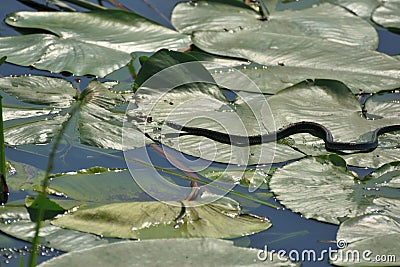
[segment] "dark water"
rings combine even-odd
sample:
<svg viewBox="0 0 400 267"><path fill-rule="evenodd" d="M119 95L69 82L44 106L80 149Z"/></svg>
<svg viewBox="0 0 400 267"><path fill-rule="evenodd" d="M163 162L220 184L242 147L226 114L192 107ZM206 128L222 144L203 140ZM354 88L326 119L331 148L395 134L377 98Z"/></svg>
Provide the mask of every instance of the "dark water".
<svg viewBox="0 0 400 267"><path fill-rule="evenodd" d="M269 218L273 224L271 228L263 232L247 237L239 238L234 241L239 245L248 246L263 249L266 245L269 250L277 251L282 249L288 252L293 249L300 251L314 249L318 255L322 250L326 250L330 247L336 249L335 244L326 241L335 240L338 226L319 222L314 220L305 219L300 215L284 209L277 210L266 206L260 206L256 208L248 208L252 213ZM53 172L66 172L98 165L108 167L127 167L120 152L115 152L112 158L92 151L72 147L66 155L63 161L57 161ZM134 11L165 26L172 27L169 21L171 11L177 0L150 0L142 1L120 0L119 2L130 8ZM0 266L18 266L21 255L27 255L30 244L4 235L0 235L0 257ZM47 161L46 151L50 148L45 146L38 148L27 146L19 149L7 148L6 155L8 160L28 163L42 169L46 167ZM391 55L400 54L400 36L377 27L380 41L378 50ZM0 76L31 74L62 77L72 82L77 77L70 77L61 75L5 63L0 68ZM0 5L0 16L2 20L11 11L33 10L15 0L3 1ZM154 161L158 166L172 168L171 164L151 149L149 152ZM41 248L40 262L62 253L47 248ZM0 36L6 36L19 34L13 28L8 26L2 21L0 25ZM302 266L331 266L326 259L322 262L304 262ZM20 192L11 192L10 201L24 199L26 193ZM136 151L138 158L146 152L144 148ZM82 89L91 78L81 77L83 80ZM246 188L235 188L244 193L248 193ZM275 204L273 199L268 200Z"/></svg>

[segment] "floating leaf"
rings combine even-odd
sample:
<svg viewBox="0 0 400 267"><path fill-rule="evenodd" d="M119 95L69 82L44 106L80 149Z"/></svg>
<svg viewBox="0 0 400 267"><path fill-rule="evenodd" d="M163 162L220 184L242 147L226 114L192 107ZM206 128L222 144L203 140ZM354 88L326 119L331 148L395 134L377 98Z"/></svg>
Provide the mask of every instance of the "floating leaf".
<svg viewBox="0 0 400 267"><path fill-rule="evenodd" d="M348 244L347 246L341 249L335 254L331 260L332 264L340 266L398 266L400 263L399 256L400 258L400 248L398 240L400 239L400 223L392 218L378 214L370 214L350 219L341 224L337 236L337 240L341 240ZM349 259L349 255L355 257L353 260Z"/></svg>
<svg viewBox="0 0 400 267"><path fill-rule="evenodd" d="M158 51L150 57L145 60L142 64L141 63L142 67L135 80L135 88L139 88L141 86L149 79L156 75L163 70L168 68L168 67L189 62L196 61L196 58L188 54L166 50L163 49ZM179 80L180 76L177 77L167 77L173 80L171 81ZM192 73L193 76L197 75L196 73ZM182 73L178 73L174 75L178 75ZM163 91L157 93L163 93ZM160 77L161 79L165 77Z"/></svg>
<svg viewBox="0 0 400 267"><path fill-rule="evenodd" d="M132 200L137 198L142 191L134 181L128 170L124 170L118 169L114 170L106 169L105 170L98 167L94 167L86 170L80 170L76 172L57 174L51 177L51 181L49 187L49 192L58 195L85 202L109 203L111 202Z"/></svg>
<svg viewBox="0 0 400 267"><path fill-rule="evenodd" d="M372 20L378 24L384 27L397 32L400 30L400 1L398 0L394 0L390 1L383 1L382 5L381 5L377 8L375 10L372 15Z"/></svg>
<svg viewBox="0 0 400 267"><path fill-rule="evenodd" d="M23 76L19 77L7 77L0 79L0 86L1 90L11 95L16 96L18 100L32 104L41 105L48 105L57 108L65 108L71 105L74 100L74 98L77 94L77 90L72 87L70 83L62 79L42 76Z"/></svg>
<svg viewBox="0 0 400 267"><path fill-rule="evenodd" d="M173 24L180 30L194 35L192 39L196 46L212 54L247 59L267 66L268 70L260 68L256 71L247 71L253 76L266 82L260 83L262 92L270 94L307 79L324 78L344 81L354 92L373 92L392 89L399 87L399 65L388 56L377 52L365 50L365 46L374 50L377 45L377 34L370 24L340 7L331 5L327 3L300 10L288 10L272 12L267 21L260 21L260 15L250 8L239 5L233 1L196 1L196 6L189 3L181 3L176 6L173 12L172 19ZM357 10L365 9L371 9L374 3L352 4L343 1L332 1ZM349 47L358 43L363 49ZM337 22L338 15L342 24L338 27ZM249 42L253 37L257 35L257 41Z"/></svg>
<svg viewBox="0 0 400 267"><path fill-rule="evenodd" d="M125 65L131 60L130 52L139 51L152 51L162 48L177 49L185 47L190 43L189 37L155 23L132 12L117 10L97 10L89 12L17 12L8 15L5 21L12 26L24 28L34 28L48 31L53 34L35 34L7 37L1 37L0 56L7 56L7 61L11 63L28 66L29 65L54 72L68 71L76 75L92 74L100 76L104 76Z"/></svg>
<svg viewBox="0 0 400 267"><path fill-rule="evenodd" d="M396 132L387 133L379 137L379 141L377 149L368 153L343 155L349 165L364 167L377 168L387 163L399 160L400 140L400 131L394 131ZM399 94L387 94L382 95L376 94L366 100L364 107L367 118L371 119L375 122L378 123L385 120L393 121L393 123L399 124L398 119L399 119L398 115L400 111L400 105L398 101L400 98ZM302 149L301 147L297 146L300 149L305 153L309 154L308 151Z"/></svg>
<svg viewBox="0 0 400 267"><path fill-rule="evenodd" d="M69 253L45 262L39 265L40 267L53 266L80 265L84 263L86 267L98 266L99 262L105 265L114 266L141 266L144 264L173 266L174 265L180 265L184 266L189 264L205 266L265 266L266 262L256 261L258 250L233 246L233 242L224 240L214 239L196 239L192 238L183 240L179 239L152 240L136 241L127 241L114 244L106 245L91 249ZM278 255L267 252L266 256L268 265L272 267L277 266L299 266L299 264L292 263L286 258L279 260ZM172 249L175 253L170 253Z"/></svg>
<svg viewBox="0 0 400 267"><path fill-rule="evenodd" d="M15 162L8 162L7 170L8 168L7 182L8 186L14 191L23 190L33 194L32 186L35 184L40 184L44 176L44 171L41 170L31 165Z"/></svg>
<svg viewBox="0 0 400 267"><path fill-rule="evenodd" d="M54 136L59 132L63 124L68 120L73 120L72 132L67 132L72 138L79 139L81 143L102 148L109 148L122 150L122 126L124 118L123 112L117 112L112 109L124 104L131 95L113 92L107 88L107 85L94 81L90 82L87 88L78 96L72 86L62 79L37 76L28 76L24 77L9 77L0 79L0 89L4 87L4 91L22 101L11 100L8 105L6 101L3 106L3 114L6 119L5 128L5 142L9 145L40 144L49 143ZM126 137L130 139L132 144L140 147L145 144L145 137L135 129L130 128L130 135ZM74 107L78 108L76 112L72 112Z"/></svg>
<svg viewBox="0 0 400 267"><path fill-rule="evenodd" d="M244 186L254 187L258 187L261 185L266 186L267 180L269 175L272 171L267 169L265 170L261 168L255 169L248 169L244 170L236 169L238 170L232 169L227 169L223 170L219 169L212 170L214 169L210 168L200 172L204 176L210 179L214 180L218 180L218 182L223 182L236 184L240 184Z"/></svg>
<svg viewBox="0 0 400 267"><path fill-rule="evenodd" d="M392 207L386 207L382 204L376 203L377 199L384 201L388 199L399 200L398 186L400 175L399 168L400 164L397 162L382 166L366 179L362 180L353 173L347 170L343 164L335 165L335 161L330 157L315 157L303 159L289 164L281 168L276 170L271 179L269 185L271 189L283 205L295 212L299 212L307 218L313 218L321 221L338 224L344 219L361 215L365 213L387 210L386 212L394 212Z"/></svg>
<svg viewBox="0 0 400 267"><path fill-rule="evenodd" d="M196 5L186 2L180 3L174 8L171 21L176 28L182 32L191 34L198 31L208 31L209 33L217 31L234 32L238 30L253 30L258 29L260 32L281 35L290 35L292 38L292 42L297 43L297 37L305 36L316 39L324 39L350 45L358 45L364 48L376 49L378 41L377 35L373 27L363 20L351 13L340 7L326 3L315 7L299 10L287 10L274 12L269 15L267 20L260 20L260 14L249 7L234 0L220 2L222 1L196 1ZM258 40L253 43L264 44L256 34ZM239 43L250 43L245 39L241 39Z"/></svg>
<svg viewBox="0 0 400 267"><path fill-rule="evenodd" d="M39 243L46 246L49 246L56 249L65 251L76 250L81 250L87 248L109 243L110 240L100 238L94 235L71 230L65 229L52 225L47 220L41 224L40 236ZM35 234L36 223L30 221L28 213L24 207L12 207L4 206L0 208L0 230L5 233L16 238L31 242Z"/></svg>
<svg viewBox="0 0 400 267"><path fill-rule="evenodd" d="M118 203L110 204L88 209L80 209L73 213L63 216L51 222L57 226L110 237L145 239L172 238L205 237L230 238L255 233L269 228L271 224L261 218L241 213L239 207L231 205L236 201L223 202L220 200L203 206L201 202L192 201L172 202L165 203L161 202L136 202Z"/></svg>
<svg viewBox="0 0 400 267"><path fill-rule="evenodd" d="M37 222L39 217L39 211L40 207L42 207L44 211L43 220L51 219L55 217L56 215L64 213L66 210L60 206L60 205L46 197L43 196L43 195L39 195L35 198L34 198L27 196L26 199L26 206L30 216L31 221Z"/></svg>
<svg viewBox="0 0 400 267"><path fill-rule="evenodd" d="M227 32L195 32L192 39L195 45L209 53L246 59L265 65L267 67L257 69L258 75L262 77L265 73L269 76L273 76L273 86L261 87L263 93L272 93L307 79L329 79L343 81L354 93L367 92L374 92L399 88L400 66L399 61L387 55L377 52L341 44L325 40L317 39L305 36L299 36L295 38L289 34L283 34L271 33L258 30L242 30L233 33ZM258 42L248 42L257 35Z"/></svg>
<svg viewBox="0 0 400 267"><path fill-rule="evenodd" d="M380 0L366 0L362 1L346 0L334 0L333 2L338 4L342 6L359 16L368 20L370 19L372 12L383 2Z"/></svg>

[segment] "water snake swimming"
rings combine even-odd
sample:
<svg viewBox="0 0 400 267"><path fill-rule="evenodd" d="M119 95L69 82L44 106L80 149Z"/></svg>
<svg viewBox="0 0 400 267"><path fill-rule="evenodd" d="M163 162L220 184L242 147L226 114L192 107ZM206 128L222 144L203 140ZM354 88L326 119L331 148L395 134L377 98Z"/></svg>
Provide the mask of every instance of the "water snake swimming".
<svg viewBox="0 0 400 267"><path fill-rule="evenodd" d="M232 135L202 128L183 126L166 120L165 124L170 127L177 130L184 131L179 135L193 135L206 137L215 141L226 144L230 144L236 146L247 146L256 145L264 143L273 142L290 136L294 134L303 133L308 133L314 136L322 139L325 143L325 148L329 151L337 152L344 151L370 152L378 147L378 137L383 134L386 133L400 130L400 125L392 125L379 128L373 131L371 141L358 143L354 142L335 142L331 133L327 128L320 124L313 122L304 121L291 124L274 132L261 135L246 136Z"/></svg>

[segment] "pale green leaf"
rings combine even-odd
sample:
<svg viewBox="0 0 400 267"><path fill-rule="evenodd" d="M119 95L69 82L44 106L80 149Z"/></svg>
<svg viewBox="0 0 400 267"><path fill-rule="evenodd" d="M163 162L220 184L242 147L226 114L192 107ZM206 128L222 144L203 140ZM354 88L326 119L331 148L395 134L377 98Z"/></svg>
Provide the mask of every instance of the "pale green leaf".
<svg viewBox="0 0 400 267"><path fill-rule="evenodd" d="M398 240L400 239L400 223L392 218L378 214L369 214L346 220L340 227L337 236L337 240L341 240L347 243L346 247L339 250L337 254L333 255L332 264L340 266L399 266L400 248ZM348 259L354 254L354 259Z"/></svg>
<svg viewBox="0 0 400 267"><path fill-rule="evenodd" d="M77 200L85 202L110 203L110 202L127 201L136 199L141 192L142 192L128 171L119 169L112 170L96 167L82 170L75 172L65 173L53 175L48 189L51 193Z"/></svg>
<svg viewBox="0 0 400 267"><path fill-rule="evenodd" d="M30 65L40 69L45 69L54 72L68 71L76 75L91 74L103 76L127 64L131 59L130 53L137 51L152 51L162 48L177 49L186 47L190 42L189 37L148 20L132 12L117 10L98 10L90 12L17 12L8 15L5 21L10 25L23 28L34 28L48 31L53 34L36 34L8 37L1 37L0 56L7 56L7 61L12 63L26 66Z"/></svg>
<svg viewBox="0 0 400 267"><path fill-rule="evenodd" d="M361 1L347 0L333 0L332 2L336 3L342 6L351 11L357 15L368 20L369 20L373 12L383 1L381 0L365 0Z"/></svg>
<svg viewBox="0 0 400 267"><path fill-rule="evenodd" d="M315 7L301 10L287 10L274 12L269 16L267 21L261 21L259 13L244 5L237 4L235 0L229 1L196 1L195 5L186 2L178 4L174 9L172 15L172 22L175 27L182 32L191 34L198 31L206 31L211 32L218 31L222 31L252 30L257 29L264 33L272 33L280 35L290 35L292 38L292 42L296 42L296 38L304 36L319 39L325 39L348 45L358 45L365 48L375 49L377 46L377 35L373 27L363 20L340 7L326 3ZM243 43L253 39L243 39L239 42ZM259 38L257 43L264 43Z"/></svg>
<svg viewBox="0 0 400 267"><path fill-rule="evenodd" d="M80 209L73 213L64 216L52 221L54 225L85 232L111 237L143 239L175 238L204 237L229 238L252 234L269 228L271 224L262 218L246 214L242 214L238 208L226 203L220 201L203 205L199 202L193 201L184 201L180 202L136 202L118 203L110 204L88 209Z"/></svg>
<svg viewBox="0 0 400 267"><path fill-rule="evenodd" d="M257 256L258 250L233 246L233 242L224 240L214 239L193 239L177 239L147 240L141 241L128 241L115 244L106 245L91 249L66 254L43 263L38 266L42 267L53 266L79 265L83 264L88 267L97 267L100 261L103 265L112 266L141 266L145 265L160 266L187 266L191 265L198 266L265 266L267 265L273 267L299 266L299 264L295 264L286 259L279 260L277 255L270 252L266 255L267 261L263 262L257 260Z"/></svg>
<svg viewBox="0 0 400 267"><path fill-rule="evenodd" d="M390 1L383 1L383 4L377 8L375 10L372 15L372 20L378 24L390 30L399 31L400 27L400 1L398 0L392 0Z"/></svg>
<svg viewBox="0 0 400 267"><path fill-rule="evenodd" d="M20 77L5 77L0 80L0 89L9 94L16 96L21 101L26 101L24 102L40 105L50 105L56 108L64 108L69 106L73 100L74 97L77 93L76 89L73 88L70 83L65 80L42 76L28 76L28 79L25 75Z"/></svg>
<svg viewBox="0 0 400 267"><path fill-rule="evenodd" d="M42 225L40 232L40 236L39 243L46 246L49 246L56 249L66 251L75 250L79 250L109 243L110 241L99 237L95 235L80 232L61 228L50 224L47 220ZM28 213L24 207L14 207L2 206L0 209L0 231L16 238L31 242L35 234L36 223L30 221Z"/></svg>
<svg viewBox="0 0 400 267"><path fill-rule="evenodd" d="M377 149L367 154L359 154L345 155L344 157L350 165L376 168L386 163L399 160L400 144L400 134L399 130L394 132L385 134L380 137ZM397 94L386 94L382 95L374 95L368 98L364 105L367 112L367 116L375 121L390 120L394 123L398 120L400 111L400 102L399 104L400 96Z"/></svg>
<svg viewBox="0 0 400 267"><path fill-rule="evenodd" d="M0 79L0 88L7 93L3 107L6 120L5 129L5 142L10 145L41 144L49 143L56 134L60 131L62 126L68 120L72 120L71 126L67 131L68 136L74 141L93 146L122 150L122 130L124 119L124 110L118 112L117 108L127 104L132 94L128 92L119 93L111 91L106 83L102 84L96 81L90 82L87 88L78 95L72 85L61 79L39 76L26 76L22 77L9 77ZM146 145L146 138L134 127L126 127L129 132L126 138L133 147L140 147ZM78 108L76 112L71 112L74 107Z"/></svg>
<svg viewBox="0 0 400 267"><path fill-rule="evenodd" d="M289 164L281 168L276 170L271 179L269 185L272 191L280 202L288 208L295 212L299 212L307 218L313 218L321 221L338 224L345 219L365 214L378 212L390 214L398 213L398 205L391 205L381 204L388 201L394 203L399 202L399 180L400 174L398 162L382 166L376 173L364 180L360 181L358 177L344 167L335 165L331 157L313 157L300 160Z"/></svg>
<svg viewBox="0 0 400 267"><path fill-rule="evenodd" d="M258 30L242 30L234 32L195 32L192 39L195 45L209 53L246 59L265 65L266 69L258 68L259 76L265 74L273 77L273 86L260 87L264 93L272 93L307 79L330 79L343 81L354 93L367 92L374 92L396 88L400 86L400 62L390 56L377 52L305 36L297 36L295 40L292 35L283 33L271 33ZM257 36L258 42L248 42Z"/></svg>

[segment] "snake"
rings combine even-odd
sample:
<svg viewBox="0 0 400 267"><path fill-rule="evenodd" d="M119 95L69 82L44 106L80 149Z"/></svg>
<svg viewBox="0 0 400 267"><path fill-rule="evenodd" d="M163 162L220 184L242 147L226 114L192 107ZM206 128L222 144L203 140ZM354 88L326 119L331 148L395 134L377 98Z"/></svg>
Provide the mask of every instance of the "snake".
<svg viewBox="0 0 400 267"><path fill-rule="evenodd" d="M313 122L303 121L290 124L274 132L258 135L246 136L234 135L218 132L213 130L195 127L184 126L170 121L165 121L165 125L180 131L179 135L192 135L205 137L221 143L242 147L247 146L257 145L265 143L274 142L298 133L307 133L319 138L325 142L325 147L327 151L336 152L348 151L369 152L375 150L378 145L378 137L381 135L386 133L400 130L400 124L385 126L377 129L372 132L372 137L371 141L365 142L335 142L331 132L323 125Z"/></svg>

